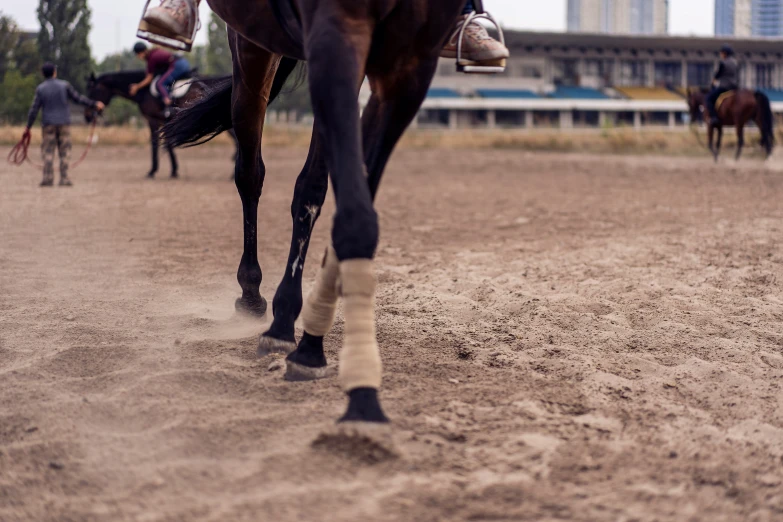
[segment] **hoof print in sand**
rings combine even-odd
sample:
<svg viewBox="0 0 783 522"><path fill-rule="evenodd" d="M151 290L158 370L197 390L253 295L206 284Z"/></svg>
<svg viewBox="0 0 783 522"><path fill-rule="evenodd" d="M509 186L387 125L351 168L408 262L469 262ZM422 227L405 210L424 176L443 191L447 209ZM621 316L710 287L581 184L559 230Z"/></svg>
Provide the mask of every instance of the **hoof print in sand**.
<svg viewBox="0 0 783 522"><path fill-rule="evenodd" d="M273 354L279 354L288 355L296 349L296 343L285 341L263 335L260 336L257 351L257 356L262 357Z"/></svg>
<svg viewBox="0 0 783 522"><path fill-rule="evenodd" d="M328 366L322 367L312 367L306 366L287 360L286 363L286 367L285 380L294 382L320 380L332 377L337 375L337 371L336 368Z"/></svg>
<svg viewBox="0 0 783 522"><path fill-rule="evenodd" d="M312 443L313 448L348 458L366 464L374 464L397 459L402 456L394 439L391 424L359 422L343 422L320 434Z"/></svg>

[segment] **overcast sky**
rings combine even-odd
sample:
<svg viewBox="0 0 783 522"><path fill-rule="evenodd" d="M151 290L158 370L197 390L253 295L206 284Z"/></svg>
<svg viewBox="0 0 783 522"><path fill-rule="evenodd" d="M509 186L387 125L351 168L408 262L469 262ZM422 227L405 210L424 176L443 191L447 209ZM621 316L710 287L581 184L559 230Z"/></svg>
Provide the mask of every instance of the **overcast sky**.
<svg viewBox="0 0 783 522"><path fill-rule="evenodd" d="M99 60L106 55L132 46L135 41L135 31L144 4L144 0L88 0L92 11L93 30L90 38L94 56ZM497 17L505 27L535 30L552 30L561 31L565 29L566 12L566 0L485 0L485 7ZM670 29L672 34L686 34L707 35L713 32L714 0L670 0ZM15 18L22 27L29 30L37 30L36 8L38 3L36 0L0 0L0 11ZM206 16L209 10L204 0L202 7L202 16ZM204 42L206 30L202 30L198 38Z"/></svg>

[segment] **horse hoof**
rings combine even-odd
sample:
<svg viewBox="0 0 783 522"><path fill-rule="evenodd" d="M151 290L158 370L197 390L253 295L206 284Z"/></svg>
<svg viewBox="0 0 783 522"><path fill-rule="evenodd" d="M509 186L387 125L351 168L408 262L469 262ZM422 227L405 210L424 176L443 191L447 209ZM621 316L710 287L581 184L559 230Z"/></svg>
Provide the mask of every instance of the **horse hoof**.
<svg viewBox="0 0 783 522"><path fill-rule="evenodd" d="M336 369L328 366L320 367L310 367L286 359L286 367L285 380L293 382L299 382L319 380L336 376L337 372Z"/></svg>
<svg viewBox="0 0 783 522"><path fill-rule="evenodd" d="M153 172L146 174L146 179L150 179L150 180L155 178L155 173Z"/></svg>
<svg viewBox="0 0 783 522"><path fill-rule="evenodd" d="M279 354L288 355L296 349L296 344L293 342L281 340L276 338L264 335L261 335L258 342L257 354L260 358L272 354Z"/></svg>
<svg viewBox="0 0 783 522"><path fill-rule="evenodd" d="M235 308L238 312L247 314L256 317L262 317L265 315L267 308L267 301L262 297L260 297L251 301L246 301L241 298L237 299L235 303Z"/></svg>
<svg viewBox="0 0 783 522"><path fill-rule="evenodd" d="M394 433L390 423L359 422L351 421L338 423L335 427L324 431L312 442L312 447L317 450L325 451L367 464L375 464L401 458L402 454L394 438Z"/></svg>
<svg viewBox="0 0 783 522"><path fill-rule="evenodd" d="M174 172L175 173L171 173L170 178L173 179L178 179L179 177L178 173Z"/></svg>

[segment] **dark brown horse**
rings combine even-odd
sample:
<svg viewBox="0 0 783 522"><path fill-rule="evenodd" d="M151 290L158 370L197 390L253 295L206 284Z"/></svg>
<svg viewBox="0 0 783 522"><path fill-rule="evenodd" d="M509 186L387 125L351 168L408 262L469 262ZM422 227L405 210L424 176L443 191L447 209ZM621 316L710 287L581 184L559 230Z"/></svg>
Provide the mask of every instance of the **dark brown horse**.
<svg viewBox="0 0 783 522"><path fill-rule="evenodd" d="M721 124L716 126L711 124L709 114L705 106L706 90L688 88L688 103L692 125L703 118L708 127L708 142L710 150L717 162L720 151L724 125L735 126L737 134L737 148L735 160L740 158L744 144L744 127L750 121L754 121L761 132L761 143L768 158L774 146L773 116L769 99L763 92L742 89L728 93L720 97L717 112ZM717 140L713 146L714 135L717 131Z"/></svg>
<svg viewBox="0 0 783 522"><path fill-rule="evenodd" d="M165 122L162 102L152 94L149 87L142 89L134 96L130 96L129 89L132 84L140 82L146 75L145 71L137 70L103 74L97 77L93 73L88 79L88 97L96 101L102 101L107 107L113 98L117 96L127 99L137 104L142 115L147 121L150 131L150 140L152 151L152 166L147 176L153 179L159 167L160 130ZM226 78L198 78L194 80L187 94L179 99L175 100L175 107L182 107L192 100L199 99L203 94L203 89L231 81ZM165 144L172 165L171 178L178 178L178 164L173 145ZM85 119L90 124L95 116L94 111L89 108L85 110Z"/></svg>
<svg viewBox="0 0 783 522"><path fill-rule="evenodd" d="M260 0L250 3L243 0L209 0L210 7L227 23L234 66L233 88L210 91L202 101L180 113L164 132L171 144L195 143L233 125L240 146L235 178L244 209L245 249L237 276L244 293L237 306L261 312L266 305L259 293L261 278L256 239L257 208L265 173L261 152L264 117L275 85L282 82L296 60L308 60L309 86L316 121L308 160L297 181L292 205L293 235L287 270L273 301L274 321L259 345L259 352L294 349L287 357L289 379L310 379L325 376L326 361L323 350L323 337L331 328L338 297L344 301L345 335L340 358L340 382L349 399L347 411L340 421L376 424L388 422L376 394L381 382L380 360L374 330L374 283L372 264L380 233L373 203L384 169L395 145L420 108L437 67L439 53L464 4L464 0ZM326 252L315 288L302 308L301 277L311 232L326 196L327 176L331 178L337 206L332 233L332 247ZM372 94L360 118L357 95L365 75L369 78ZM298 345L294 345L294 321L302 311L304 332ZM231 122L225 111L230 106Z"/></svg>

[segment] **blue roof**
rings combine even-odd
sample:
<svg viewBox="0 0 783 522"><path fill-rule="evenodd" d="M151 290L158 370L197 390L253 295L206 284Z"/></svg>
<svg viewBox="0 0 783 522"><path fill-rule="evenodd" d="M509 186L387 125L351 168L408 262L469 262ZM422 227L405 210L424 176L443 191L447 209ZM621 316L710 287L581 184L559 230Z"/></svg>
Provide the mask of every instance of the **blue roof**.
<svg viewBox="0 0 783 522"><path fill-rule="evenodd" d="M762 92L767 95L771 102L783 102L783 91L778 90L764 89L758 89Z"/></svg>
<svg viewBox="0 0 783 522"><path fill-rule="evenodd" d="M431 88L428 92L428 97L433 98L460 98L463 96L455 90L446 88Z"/></svg>
<svg viewBox="0 0 783 522"><path fill-rule="evenodd" d="M584 87L564 86L558 86L555 92L552 93L549 97L561 99L609 99L609 97L602 92L596 89Z"/></svg>
<svg viewBox="0 0 783 522"><path fill-rule="evenodd" d="M476 92L480 97L487 98L525 99L534 98L539 98L539 95L529 90L492 89L477 89Z"/></svg>

